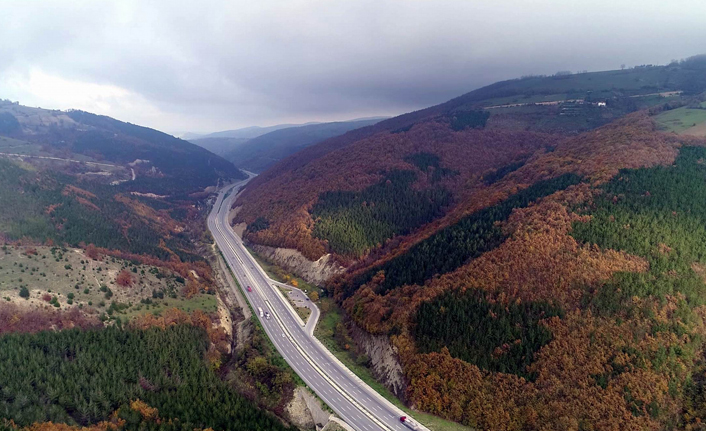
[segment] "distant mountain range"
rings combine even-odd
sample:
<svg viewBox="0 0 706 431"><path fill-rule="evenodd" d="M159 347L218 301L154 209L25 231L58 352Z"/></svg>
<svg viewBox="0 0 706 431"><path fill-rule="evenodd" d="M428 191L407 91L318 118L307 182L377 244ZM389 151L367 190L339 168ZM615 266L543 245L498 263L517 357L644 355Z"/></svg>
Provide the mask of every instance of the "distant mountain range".
<svg viewBox="0 0 706 431"><path fill-rule="evenodd" d="M255 172L261 172L278 161L306 147L357 128L369 126L387 118L385 117L371 117L346 121L325 123L285 124L266 127L260 127L254 126L241 129L218 132L205 135L186 134L183 136L201 136L197 138L190 138L190 142L200 146L231 161L240 168Z"/></svg>
<svg viewBox="0 0 706 431"><path fill-rule="evenodd" d="M223 138L229 138L250 139L272 131L281 129L283 128L300 126L305 124L279 124L281 125L267 126L268 127L253 126L237 129L221 131L208 134L185 133L181 137L182 139L189 140ZM309 124L317 124L315 123L306 123Z"/></svg>

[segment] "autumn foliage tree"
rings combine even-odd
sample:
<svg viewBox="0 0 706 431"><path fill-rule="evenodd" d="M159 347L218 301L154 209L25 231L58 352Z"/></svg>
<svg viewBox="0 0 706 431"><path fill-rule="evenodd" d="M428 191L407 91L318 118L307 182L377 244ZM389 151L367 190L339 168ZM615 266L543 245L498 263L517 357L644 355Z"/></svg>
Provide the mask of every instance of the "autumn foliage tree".
<svg viewBox="0 0 706 431"><path fill-rule="evenodd" d="M98 260L102 257L101 256L99 249L93 244L89 244L85 249L86 256L94 260Z"/></svg>
<svg viewBox="0 0 706 431"><path fill-rule="evenodd" d="M386 184L386 174L395 171L411 171L417 176L405 194L415 198L432 197L438 203L448 203L448 196L440 196L440 189L446 189L459 202L463 202L469 189L476 183L481 183L483 174L526 159L537 151L554 145L556 137L540 133L470 129L454 132L446 122L431 120L421 123L405 133L380 133L360 140L347 147L346 152L332 152L312 161L299 170L264 177L247 188L236 204L243 206L235 221L254 224L259 217L267 221L267 228L250 230L245 234L248 239L266 245L295 248L302 252L308 259L316 260L327 252L325 241L314 236L315 218L310 212L321 198L329 208L338 201L330 199L340 193L352 193L360 199L378 195L374 188L366 193L360 193L377 184ZM437 204L413 221L408 220L403 212L388 211L384 208L362 207L362 201L349 209L355 220L339 222L332 216L330 226L322 226L324 231L335 232L348 229L353 223L369 215L384 221L389 227L382 229L370 229L370 237L357 241L352 248L340 242L343 251L349 248L356 252L384 241L393 233L406 232L439 213ZM432 155L437 165L419 164L419 154ZM416 200L419 207L425 207L425 199ZM438 175L445 172L450 175Z"/></svg>
<svg viewBox="0 0 706 431"><path fill-rule="evenodd" d="M27 310L10 303L0 303L0 335L8 333L32 333L40 331L68 329L71 328L80 328L85 329L101 327L100 321L92 316L88 316L80 311L76 308L71 308L65 311L50 309L33 309Z"/></svg>
<svg viewBox="0 0 706 431"><path fill-rule="evenodd" d="M128 287L132 285L133 281L133 279L131 273L126 269L122 269L118 274L116 278L116 283L120 286L124 287Z"/></svg>
<svg viewBox="0 0 706 431"><path fill-rule="evenodd" d="M659 134L645 113L637 113L597 130L564 141L551 152L538 155L474 191L445 216L362 261L330 284L351 318L369 333L387 335L398 352L407 381L406 397L415 407L479 429L526 430L700 429L706 414L706 367L698 361L704 346L706 307L706 248L703 244L705 212L706 149L706 141ZM583 182L532 200L475 232L461 228L443 244L467 237L473 241L494 230L502 239L479 253L444 267L450 254L429 252L428 242L446 226L456 226L461 219L501 205L533 184L569 173L581 175ZM429 271L418 277L399 277L417 267ZM415 265L393 265L406 259Z"/></svg>

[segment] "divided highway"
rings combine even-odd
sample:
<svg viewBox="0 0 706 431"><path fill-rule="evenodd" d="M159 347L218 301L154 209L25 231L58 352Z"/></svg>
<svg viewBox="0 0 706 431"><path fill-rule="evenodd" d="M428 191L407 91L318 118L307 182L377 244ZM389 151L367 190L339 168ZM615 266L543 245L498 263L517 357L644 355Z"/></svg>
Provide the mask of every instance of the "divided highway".
<svg viewBox="0 0 706 431"><path fill-rule="evenodd" d="M245 248L229 224L228 213L237 194L238 188L246 184L247 180L222 188L208 218L208 226L219 248L243 289L246 297L269 337L279 352L306 384L343 419L357 431L399 431L413 429L428 430L417 423L406 425L400 422L400 416L408 416L373 390L353 374L307 331L301 320L283 295ZM259 309L264 310L261 317ZM249 285L252 291L246 290Z"/></svg>

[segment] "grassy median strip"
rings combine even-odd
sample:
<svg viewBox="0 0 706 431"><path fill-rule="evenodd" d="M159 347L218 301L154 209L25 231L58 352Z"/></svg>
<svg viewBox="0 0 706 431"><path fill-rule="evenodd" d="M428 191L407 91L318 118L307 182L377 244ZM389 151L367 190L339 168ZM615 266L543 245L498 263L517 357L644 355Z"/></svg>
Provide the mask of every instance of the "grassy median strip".
<svg viewBox="0 0 706 431"><path fill-rule="evenodd" d="M290 290L280 286L277 287L287 299L302 320L306 324L311 313L310 309L306 307L301 307L296 304L291 298L289 294Z"/></svg>

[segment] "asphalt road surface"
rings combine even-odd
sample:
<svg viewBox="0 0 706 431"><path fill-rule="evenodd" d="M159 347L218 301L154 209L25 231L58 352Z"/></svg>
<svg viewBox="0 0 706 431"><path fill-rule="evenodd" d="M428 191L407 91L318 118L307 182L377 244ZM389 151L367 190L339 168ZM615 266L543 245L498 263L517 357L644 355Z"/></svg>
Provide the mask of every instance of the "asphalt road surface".
<svg viewBox="0 0 706 431"><path fill-rule="evenodd" d="M252 257L229 225L228 214L239 188L246 184L248 180L222 188L208 218L208 226L219 248L236 277L261 324L279 352L295 371L318 396L352 427L359 431L396 430L410 430L398 419L406 414L378 394L354 375L331 355L306 329L287 300ZM262 317L258 310L263 309ZM246 291L249 285L252 291ZM420 426L419 430L427 430Z"/></svg>

